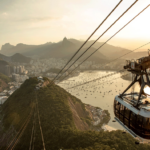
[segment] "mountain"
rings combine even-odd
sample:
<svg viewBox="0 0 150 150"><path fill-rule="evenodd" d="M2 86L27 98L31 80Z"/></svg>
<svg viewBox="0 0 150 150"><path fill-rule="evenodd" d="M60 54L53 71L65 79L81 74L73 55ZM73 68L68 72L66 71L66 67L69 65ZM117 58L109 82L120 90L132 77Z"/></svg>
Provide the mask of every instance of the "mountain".
<svg viewBox="0 0 150 150"><path fill-rule="evenodd" d="M96 42L92 47L96 49L98 49L101 45L102 46L99 50L97 50L99 51L95 53L97 54L99 52L105 56L109 59L114 59L119 57L127 53L131 52L132 51L121 47L117 47L106 43L107 44L104 44L105 43L103 42ZM72 42L75 43L79 46L80 46L82 45L84 41L80 41L73 39L68 39ZM84 46L87 47L88 47L94 43L93 39L92 41L88 41L86 45ZM103 44L105 45L103 47L102 44L103 46ZM124 58L126 58L125 56Z"/></svg>
<svg viewBox="0 0 150 150"><path fill-rule="evenodd" d="M3 51L7 51L12 48L15 47L9 43L7 43L3 45L2 46L1 50Z"/></svg>
<svg viewBox="0 0 150 150"><path fill-rule="evenodd" d="M133 51L125 48L119 47L114 46L106 43L103 47L98 50L101 54L105 55L108 59L114 59L119 57L123 55L124 55L126 56L121 57L121 59L136 59L147 56L148 55L147 51L139 52L135 52L137 51L131 52ZM68 40L75 44L78 45L79 48L83 43L85 41L81 41L74 39L70 39ZM92 47L96 49L100 47L100 46L105 43L102 42L96 42ZM88 47L94 42L93 40L88 42L87 43L85 47ZM125 55L126 53L127 55ZM96 53L97 55L97 52ZM130 54L127 54L128 53Z"/></svg>
<svg viewBox="0 0 150 150"><path fill-rule="evenodd" d="M31 142L31 149L34 145L35 150L43 149L43 144L45 145L45 149L50 150L98 150L102 149L117 150L139 150L143 149L146 150L150 149L150 146L145 144L135 145L135 139L127 133L122 135L122 131L103 132L103 130L99 131L95 131L92 127L91 119L91 115L86 106L82 101L73 96L62 88L56 85L50 85L50 80L44 77L44 82L42 86L39 90L35 90L35 85L40 84L36 77L27 80L23 83L19 89L14 92L2 106L2 111L0 111L0 115L3 116L0 123L1 149L9 149L22 150L29 149ZM42 138L44 142L42 144ZM41 136L42 133L43 139Z"/></svg>
<svg viewBox="0 0 150 150"><path fill-rule="evenodd" d="M8 73L6 69L6 66L10 66L8 62L5 61L0 59L0 73L2 73L6 75L8 75Z"/></svg>
<svg viewBox="0 0 150 150"><path fill-rule="evenodd" d="M10 62L11 60L11 58L2 54L0 54L0 59L4 60L5 61Z"/></svg>
<svg viewBox="0 0 150 150"><path fill-rule="evenodd" d="M144 52L133 52L128 55L127 55L122 58L133 59L138 59L139 58L148 56L148 52L146 51L142 51Z"/></svg>
<svg viewBox="0 0 150 150"><path fill-rule="evenodd" d="M69 54L72 54L76 49L77 48L76 45L68 40L66 39L68 38L64 38L63 41L59 42L60 43L53 44L46 48L42 50L40 54L40 58L50 58L48 57L62 58Z"/></svg>
<svg viewBox="0 0 150 150"><path fill-rule="evenodd" d="M87 59L90 61L96 61L98 63L104 63L108 62L108 61L107 57L100 52L99 51L95 53L90 57ZM83 61L84 60L97 49L93 48L92 46L89 50L89 51L86 52L79 60L79 61ZM83 48L84 49L80 49L82 50L72 59L75 60L87 49ZM64 57L65 58L70 59L73 55L74 54L70 54Z"/></svg>
<svg viewBox="0 0 150 150"><path fill-rule="evenodd" d="M57 58L68 58L68 59L76 52L80 45L69 40L65 37L63 40L57 43L43 44L44 45L33 46L31 50L31 47L23 44L19 44L12 49L8 51L1 50L2 55L3 54L7 54L6 53L10 55L13 52L18 52L22 54L27 56L31 56L31 57L35 55L42 59L44 58L48 58L52 57ZM98 55L94 54L89 60L91 60L101 62L106 62L105 58L106 60L107 58L102 53L98 53ZM95 50L96 49L92 47L81 60L83 60L83 58ZM83 48L78 54L77 56L80 56L78 55L82 53L85 48ZM9 52L11 53L7 53ZM101 59L103 60L100 60Z"/></svg>
<svg viewBox="0 0 150 150"><path fill-rule="evenodd" d="M16 54L14 53L19 53L26 56L33 57L35 56L39 58L48 58L52 57L59 58L70 58L80 47L84 42L85 41L81 41L74 39L67 39L66 36L63 40L57 43L53 43L49 42L41 45L28 45L20 43L15 46L13 46L8 43L2 46L2 48L0 52L1 54L9 56ZM89 51L89 54L101 46L102 46L96 53L92 58L89 59L93 60L97 60L97 62L103 62L114 59L122 56L123 55L128 53L132 51L130 50L125 48L119 47L114 46L106 43L104 46L101 45L105 43L103 42L96 42L91 48ZM133 54L133 52L121 58L122 59L134 58L138 58L140 57L140 53L135 51ZM82 49L82 52L90 46L94 41L93 40L87 42Z"/></svg>
<svg viewBox="0 0 150 150"><path fill-rule="evenodd" d="M38 46L36 45L28 45L20 43L15 46L10 47L6 47L7 44L3 45L1 49L0 53L8 56L14 55L15 53L19 53L23 54L24 53L32 50L36 48Z"/></svg>
<svg viewBox="0 0 150 150"><path fill-rule="evenodd" d="M21 55L23 54L17 53L12 56L11 57L11 61L14 62L27 63L29 63L31 60L31 58Z"/></svg>
<svg viewBox="0 0 150 150"><path fill-rule="evenodd" d="M2 54L0 54L0 59L1 59L8 62L14 62L25 63L29 63L31 60L31 58L25 56L19 53L17 53L12 56L6 56Z"/></svg>

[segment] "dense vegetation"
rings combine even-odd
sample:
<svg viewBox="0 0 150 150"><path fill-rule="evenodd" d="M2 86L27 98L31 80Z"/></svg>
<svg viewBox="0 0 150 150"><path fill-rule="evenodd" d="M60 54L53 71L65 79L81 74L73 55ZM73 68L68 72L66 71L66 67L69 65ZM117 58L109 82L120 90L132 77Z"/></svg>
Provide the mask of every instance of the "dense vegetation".
<svg viewBox="0 0 150 150"><path fill-rule="evenodd" d="M150 146L141 144L139 145L135 145L135 140L128 134L124 134L120 131L106 132L103 131L99 132L88 130L90 131L80 131L76 129L75 125L73 120L72 113L68 104L68 96L72 99L74 103L81 103L84 110L85 108L81 101L65 91L65 90L61 88L56 85L50 86L49 85L35 92L35 86L38 82L36 78L31 78L26 80L24 84L13 94L10 97L4 104L2 109L2 113L5 114L3 120L4 130L6 130L13 125L17 132L21 126L24 122L30 112L30 110L34 108L36 100L36 93L37 95L37 99L41 122L44 138L46 150L61 150L59 149L66 150L139 150L143 149L146 150L150 149ZM33 118L32 118L18 144L15 148L15 150L24 150L29 149L32 128ZM39 150L43 148L42 143L40 130L37 117L37 113L35 114L36 118L35 131L36 129L34 149ZM85 117L81 119L86 119Z"/></svg>
<svg viewBox="0 0 150 150"><path fill-rule="evenodd" d="M11 79L5 75L1 73L0 74L0 79L7 83L11 81Z"/></svg>

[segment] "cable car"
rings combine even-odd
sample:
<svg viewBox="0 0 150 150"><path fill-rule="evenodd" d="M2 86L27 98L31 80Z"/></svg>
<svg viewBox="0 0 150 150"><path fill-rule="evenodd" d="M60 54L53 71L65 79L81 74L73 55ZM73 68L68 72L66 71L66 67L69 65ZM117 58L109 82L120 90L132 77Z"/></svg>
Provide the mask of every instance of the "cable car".
<svg viewBox="0 0 150 150"><path fill-rule="evenodd" d="M116 96L114 102L114 108L115 120L121 124L132 136L137 137L148 140L150 139L150 82L149 75L150 75L147 71L148 68L150 68L150 55L147 57L143 57L137 61L135 62L131 61L127 61L126 67L125 65L124 68L125 69L133 74L135 74L135 77L131 84L128 86L122 94ZM140 86L140 90L141 91L137 92L126 93L133 85L138 82Z"/></svg>

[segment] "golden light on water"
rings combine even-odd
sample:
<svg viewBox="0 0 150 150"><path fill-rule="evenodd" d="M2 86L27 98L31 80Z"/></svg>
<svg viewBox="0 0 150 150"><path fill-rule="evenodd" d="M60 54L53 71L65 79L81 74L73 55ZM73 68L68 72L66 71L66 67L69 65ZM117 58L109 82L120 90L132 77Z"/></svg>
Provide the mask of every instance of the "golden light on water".
<svg viewBox="0 0 150 150"><path fill-rule="evenodd" d="M147 85L144 89L144 93L150 95L150 87L148 86Z"/></svg>

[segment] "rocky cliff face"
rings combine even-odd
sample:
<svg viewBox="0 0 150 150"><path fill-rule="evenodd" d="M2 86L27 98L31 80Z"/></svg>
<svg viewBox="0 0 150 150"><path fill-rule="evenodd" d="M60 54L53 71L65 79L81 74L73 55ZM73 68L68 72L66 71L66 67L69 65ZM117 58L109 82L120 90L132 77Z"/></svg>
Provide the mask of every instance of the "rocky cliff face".
<svg viewBox="0 0 150 150"><path fill-rule="evenodd" d="M15 47L9 43L5 43L7 44L2 45L1 52L12 48Z"/></svg>
<svg viewBox="0 0 150 150"><path fill-rule="evenodd" d="M75 125L77 129L82 131L87 130L91 129L90 128L90 126L80 118L88 117L88 114L84 113L86 112L84 111L79 103L75 104L73 103L70 97L68 97L68 101L70 108L71 109L74 122Z"/></svg>

